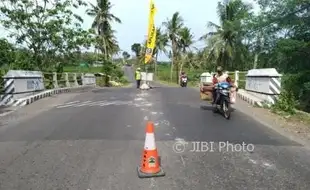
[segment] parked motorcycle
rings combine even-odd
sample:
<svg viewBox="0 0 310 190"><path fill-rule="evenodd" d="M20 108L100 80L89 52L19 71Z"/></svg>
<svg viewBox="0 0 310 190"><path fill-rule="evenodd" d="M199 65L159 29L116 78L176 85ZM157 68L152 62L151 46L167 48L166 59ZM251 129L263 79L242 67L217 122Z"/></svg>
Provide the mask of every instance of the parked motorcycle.
<svg viewBox="0 0 310 190"><path fill-rule="evenodd" d="M181 78L181 82L180 86L182 87L186 87L187 85L187 77L183 77Z"/></svg>
<svg viewBox="0 0 310 190"><path fill-rule="evenodd" d="M230 88L232 87L229 83L225 82L221 82L223 83L217 83L215 86L215 88L217 92L217 96L216 98L214 112L219 112L223 114L226 119L230 119L231 111L232 111L231 107L230 98Z"/></svg>

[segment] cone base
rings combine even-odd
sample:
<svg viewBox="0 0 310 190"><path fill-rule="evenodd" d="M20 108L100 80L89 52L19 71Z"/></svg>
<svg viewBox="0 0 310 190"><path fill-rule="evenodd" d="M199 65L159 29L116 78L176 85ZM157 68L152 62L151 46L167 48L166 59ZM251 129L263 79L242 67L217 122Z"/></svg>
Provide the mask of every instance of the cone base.
<svg viewBox="0 0 310 190"><path fill-rule="evenodd" d="M157 173L144 173L141 171L141 167L138 167L137 170L139 179L140 178L146 178L157 177L161 177L165 176L165 173L161 167L160 166L160 171Z"/></svg>

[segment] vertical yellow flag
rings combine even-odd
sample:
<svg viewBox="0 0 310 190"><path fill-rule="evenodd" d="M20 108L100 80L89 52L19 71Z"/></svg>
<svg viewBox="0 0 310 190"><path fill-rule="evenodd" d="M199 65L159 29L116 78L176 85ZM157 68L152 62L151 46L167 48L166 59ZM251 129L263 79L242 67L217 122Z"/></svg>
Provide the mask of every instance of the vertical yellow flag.
<svg viewBox="0 0 310 190"><path fill-rule="evenodd" d="M155 15L156 11L157 11L154 3L153 0L151 0L150 3L149 21L148 30L148 35L146 51L145 56L145 64L149 63L152 58L153 52L155 48L156 42L156 36L155 19Z"/></svg>

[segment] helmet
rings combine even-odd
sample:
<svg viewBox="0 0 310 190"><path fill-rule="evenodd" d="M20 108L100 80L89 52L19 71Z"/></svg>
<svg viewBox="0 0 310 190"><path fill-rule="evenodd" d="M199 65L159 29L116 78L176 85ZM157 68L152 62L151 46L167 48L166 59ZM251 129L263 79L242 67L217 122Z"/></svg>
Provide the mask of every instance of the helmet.
<svg viewBox="0 0 310 190"><path fill-rule="evenodd" d="M180 73L183 75L186 73L183 71Z"/></svg>
<svg viewBox="0 0 310 190"><path fill-rule="evenodd" d="M223 70L224 69L220 66L217 67L217 72L222 72Z"/></svg>
<svg viewBox="0 0 310 190"><path fill-rule="evenodd" d="M136 69L139 71L142 69L140 67Z"/></svg>

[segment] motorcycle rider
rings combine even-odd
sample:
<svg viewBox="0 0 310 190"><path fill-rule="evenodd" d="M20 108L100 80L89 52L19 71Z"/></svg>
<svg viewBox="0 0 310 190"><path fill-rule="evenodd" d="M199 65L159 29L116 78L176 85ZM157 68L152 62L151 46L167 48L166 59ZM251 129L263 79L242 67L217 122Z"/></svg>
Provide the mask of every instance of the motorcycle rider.
<svg viewBox="0 0 310 190"><path fill-rule="evenodd" d="M187 78L187 77L184 71L182 71L180 77L181 82L182 82L182 78Z"/></svg>
<svg viewBox="0 0 310 190"><path fill-rule="evenodd" d="M183 79L187 79L187 77L184 71L182 71L180 76L179 77L180 84L181 86L185 85L186 87L186 84L183 84ZM187 82L186 81L186 83L187 83Z"/></svg>
<svg viewBox="0 0 310 190"><path fill-rule="evenodd" d="M220 66L218 66L217 69L217 73L213 75L213 84L214 86L218 83L223 82L227 82L231 84L233 86L235 85L233 84L231 79L228 74L223 72L223 68ZM214 87L212 93L213 95L213 100L212 104L215 104L215 102L218 96L218 93L216 89Z"/></svg>

